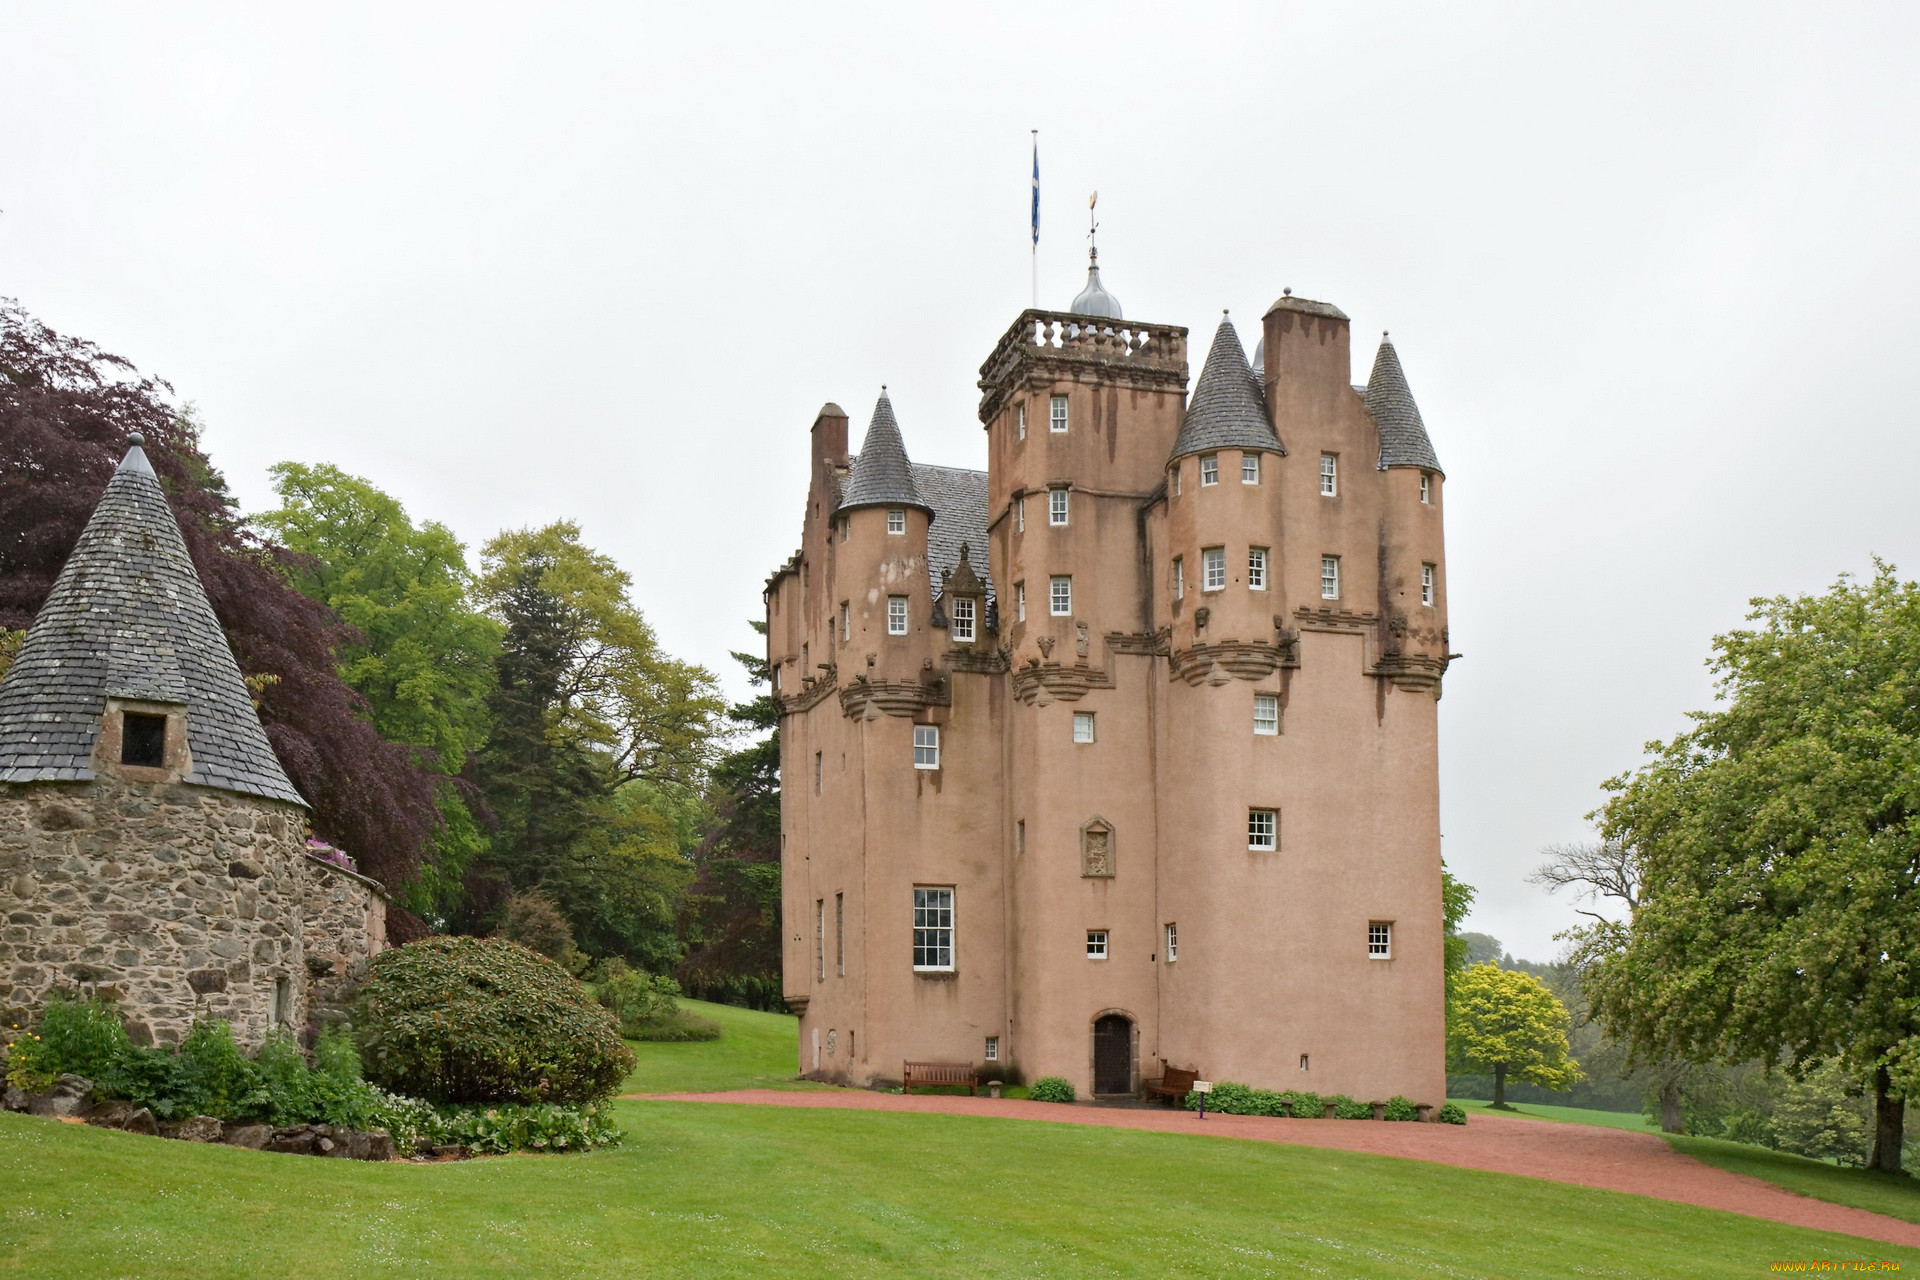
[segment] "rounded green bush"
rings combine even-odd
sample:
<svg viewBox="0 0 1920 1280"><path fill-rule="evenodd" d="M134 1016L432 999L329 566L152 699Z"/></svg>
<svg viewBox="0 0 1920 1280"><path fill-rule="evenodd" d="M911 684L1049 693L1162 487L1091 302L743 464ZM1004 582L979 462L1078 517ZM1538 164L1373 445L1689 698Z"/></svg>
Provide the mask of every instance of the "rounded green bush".
<svg viewBox="0 0 1920 1280"><path fill-rule="evenodd" d="M1064 1078L1056 1076L1047 1076L1035 1080L1029 1088L1028 1095L1029 1099L1042 1102L1069 1103L1075 1100L1075 1091L1071 1083Z"/></svg>
<svg viewBox="0 0 1920 1280"><path fill-rule="evenodd" d="M440 1104L498 1102L590 1102L610 1097L634 1065L633 1052L622 1043L615 1017L592 999L586 988L560 965L507 939L434 936L380 953L357 997L353 1019L366 1078L378 1086Z"/></svg>
<svg viewBox="0 0 1920 1280"><path fill-rule="evenodd" d="M1454 1103L1448 1102L1441 1107L1436 1115L1437 1120L1444 1123L1463 1125L1467 1123L1467 1117L1463 1109Z"/></svg>

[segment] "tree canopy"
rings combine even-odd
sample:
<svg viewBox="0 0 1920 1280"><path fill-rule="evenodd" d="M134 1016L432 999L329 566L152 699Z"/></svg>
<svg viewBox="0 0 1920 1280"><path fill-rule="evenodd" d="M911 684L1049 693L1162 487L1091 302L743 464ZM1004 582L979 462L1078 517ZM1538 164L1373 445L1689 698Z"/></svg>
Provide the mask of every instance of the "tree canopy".
<svg viewBox="0 0 1920 1280"><path fill-rule="evenodd" d="M1505 1106L1505 1083L1510 1078L1550 1089L1568 1089L1580 1079L1579 1067L1568 1056L1569 1013L1563 1004L1538 978L1526 973L1485 964L1468 967L1456 980L1449 1029L1449 1055L1464 1065L1493 1072L1495 1106Z"/></svg>
<svg viewBox="0 0 1920 1280"><path fill-rule="evenodd" d="M1875 1167L1899 1169L1903 1098L1920 1076L1920 1008L1914 968L1920 924L1920 590L1879 563L1870 581L1842 578L1824 595L1756 600L1749 620L1757 625L1715 638L1711 666L1717 673L1720 705L1668 742L1648 744L1654 758L1638 770L1608 782L1613 796L1600 812L1604 836L1632 850L1641 879L1640 901L1593 967L1590 990L1598 1016L1639 1050L1705 1060L1783 1062L1796 1073L1826 1059L1839 1062L1876 1095Z"/></svg>

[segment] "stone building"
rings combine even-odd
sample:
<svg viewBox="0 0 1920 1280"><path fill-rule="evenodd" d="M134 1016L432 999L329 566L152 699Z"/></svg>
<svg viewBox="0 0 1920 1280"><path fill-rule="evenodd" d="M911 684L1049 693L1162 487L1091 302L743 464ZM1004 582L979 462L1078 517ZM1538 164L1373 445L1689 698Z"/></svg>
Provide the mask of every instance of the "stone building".
<svg viewBox="0 0 1920 1280"><path fill-rule="evenodd" d="M1001 1075L1064 1075L1084 1094L1128 1094L1170 1065L1262 1087L1441 1103L1445 1088L1436 706L1448 660L1442 473L1391 342L1382 341L1365 386L1351 382L1348 317L1331 304L1283 295L1266 313L1253 362L1223 318L1189 400L1186 329L1127 320L1095 272L1068 312L1025 311L995 344L979 375L986 472L913 465L884 391L855 456L844 411L829 403L815 418L801 549L767 583L768 652L781 719L785 990L801 1021L800 1069L809 1076L864 1084L898 1080L904 1060L964 1061Z"/></svg>
<svg viewBox="0 0 1920 1280"><path fill-rule="evenodd" d="M0 1011L29 1012L55 990L96 991L119 999L136 1040L177 1042L198 1018L226 1018L243 1044L257 1043L272 1025L304 1028L314 978L338 984L363 967L384 942L384 899L377 883L309 852L306 803L287 778L266 737L232 653L198 578L172 512L136 435L0 686Z"/></svg>

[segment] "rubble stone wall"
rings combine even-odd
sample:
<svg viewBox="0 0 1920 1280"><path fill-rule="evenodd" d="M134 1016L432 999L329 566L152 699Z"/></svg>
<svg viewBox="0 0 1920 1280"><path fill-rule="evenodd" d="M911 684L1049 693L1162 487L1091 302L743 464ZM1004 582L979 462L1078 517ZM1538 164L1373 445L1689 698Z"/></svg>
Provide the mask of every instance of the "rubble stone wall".
<svg viewBox="0 0 1920 1280"><path fill-rule="evenodd" d="M303 927L305 964L311 976L310 1000L315 1004L336 1004L365 977L371 959L386 947L385 926L386 898L376 881L309 854L304 857L305 890Z"/></svg>
<svg viewBox="0 0 1920 1280"><path fill-rule="evenodd" d="M303 916L311 860L305 853L305 814L294 805L180 783L148 783L101 775L91 782L0 784L0 1010L30 1012L54 989L90 991L120 999L135 1039L159 1043L179 1042L197 1019L226 1018L243 1045L258 1045L277 1015L295 1031L306 1025L308 974L305 962Z"/></svg>

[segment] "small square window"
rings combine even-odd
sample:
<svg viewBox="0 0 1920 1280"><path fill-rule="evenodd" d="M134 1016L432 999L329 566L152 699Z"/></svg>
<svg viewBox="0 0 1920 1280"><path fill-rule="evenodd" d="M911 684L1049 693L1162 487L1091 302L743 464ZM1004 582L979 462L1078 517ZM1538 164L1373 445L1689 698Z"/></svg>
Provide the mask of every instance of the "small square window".
<svg viewBox="0 0 1920 1280"><path fill-rule="evenodd" d="M1278 811L1270 809L1250 809L1248 815L1248 849L1259 851L1274 851L1278 849L1279 825Z"/></svg>
<svg viewBox="0 0 1920 1280"><path fill-rule="evenodd" d="M1086 955L1089 960L1105 960L1108 956L1108 934L1106 930L1087 930L1086 935Z"/></svg>
<svg viewBox="0 0 1920 1280"><path fill-rule="evenodd" d="M1421 575L1421 603L1425 606L1433 606L1435 602L1435 582L1436 566L1430 563L1422 564Z"/></svg>
<svg viewBox="0 0 1920 1280"><path fill-rule="evenodd" d="M1261 547L1254 547L1249 549L1248 576L1248 585L1250 589L1264 591L1267 587L1268 549Z"/></svg>
<svg viewBox="0 0 1920 1280"><path fill-rule="evenodd" d="M164 715L122 712L120 764L130 766L156 768L164 767L166 720Z"/></svg>
<svg viewBox="0 0 1920 1280"><path fill-rule="evenodd" d="M1280 723L1279 696L1273 693L1255 693L1254 698L1253 721L1253 731L1257 736L1278 736Z"/></svg>
<svg viewBox="0 0 1920 1280"><path fill-rule="evenodd" d="M1340 598L1340 558L1336 556L1323 556L1321 582L1323 599L1336 600Z"/></svg>
<svg viewBox="0 0 1920 1280"><path fill-rule="evenodd" d="M1064 395L1053 395L1050 399L1050 431L1062 434L1068 430L1068 397Z"/></svg>
<svg viewBox="0 0 1920 1280"><path fill-rule="evenodd" d="M905 635L908 631L908 598L904 596L888 596L888 634L893 635Z"/></svg>
<svg viewBox="0 0 1920 1280"><path fill-rule="evenodd" d="M1219 468L1217 455L1203 455L1200 459L1200 482L1203 487L1210 487L1219 484Z"/></svg>
<svg viewBox="0 0 1920 1280"><path fill-rule="evenodd" d="M1072 576L1055 576L1050 579L1050 613L1054 616L1070 616L1072 612Z"/></svg>
<svg viewBox="0 0 1920 1280"><path fill-rule="evenodd" d="M1015 584L1015 622L1024 622L1026 618L1026 589L1024 581Z"/></svg>
<svg viewBox="0 0 1920 1280"><path fill-rule="evenodd" d="M1242 483L1249 485L1258 485L1260 481L1260 455L1256 453L1245 453L1242 457Z"/></svg>
<svg viewBox="0 0 1920 1280"><path fill-rule="evenodd" d="M1184 592L1184 568L1183 557L1175 557L1172 562L1172 594L1175 599L1183 598Z"/></svg>
<svg viewBox="0 0 1920 1280"><path fill-rule="evenodd" d="M914 748L913 761L915 769L934 770L939 768L940 744L940 731L937 725L914 725Z"/></svg>
<svg viewBox="0 0 1920 1280"><path fill-rule="evenodd" d="M1432 478L1429 473L1422 473L1419 486L1420 500L1422 504L1431 504Z"/></svg>
<svg viewBox="0 0 1920 1280"><path fill-rule="evenodd" d="M952 602L952 615L950 619L950 636L956 642L973 642L976 636L976 598L969 596L956 597Z"/></svg>
<svg viewBox="0 0 1920 1280"><path fill-rule="evenodd" d="M1176 923L1167 923L1164 927L1164 940L1166 960L1170 964L1177 960L1177 951L1178 937Z"/></svg>
<svg viewBox="0 0 1920 1280"><path fill-rule="evenodd" d="M1371 922L1368 927L1368 954L1371 959L1391 959L1392 926L1391 922Z"/></svg>
<svg viewBox="0 0 1920 1280"><path fill-rule="evenodd" d="M1223 589L1226 583L1224 548L1204 548L1202 552L1203 570L1203 591L1217 591Z"/></svg>
<svg viewBox="0 0 1920 1280"><path fill-rule="evenodd" d="M1322 496L1332 497L1337 495L1337 455L1324 452L1321 456L1320 479L1320 492Z"/></svg>
<svg viewBox="0 0 1920 1280"><path fill-rule="evenodd" d="M1000 1039L997 1035L985 1037L983 1055L984 1061L995 1061L999 1060Z"/></svg>
<svg viewBox="0 0 1920 1280"><path fill-rule="evenodd" d="M1017 439L1025 440L1027 432L1027 407L1023 400L1016 406L1016 427Z"/></svg>
<svg viewBox="0 0 1920 1280"><path fill-rule="evenodd" d="M900 509L890 509L887 513L887 532L891 535L903 535L906 531L906 518L905 511Z"/></svg>
<svg viewBox="0 0 1920 1280"><path fill-rule="evenodd" d="M1073 741L1077 743L1091 743L1095 741L1095 714L1091 712L1073 712Z"/></svg>
<svg viewBox="0 0 1920 1280"><path fill-rule="evenodd" d="M1062 488L1049 489L1049 525L1064 526L1069 523L1069 490Z"/></svg>

